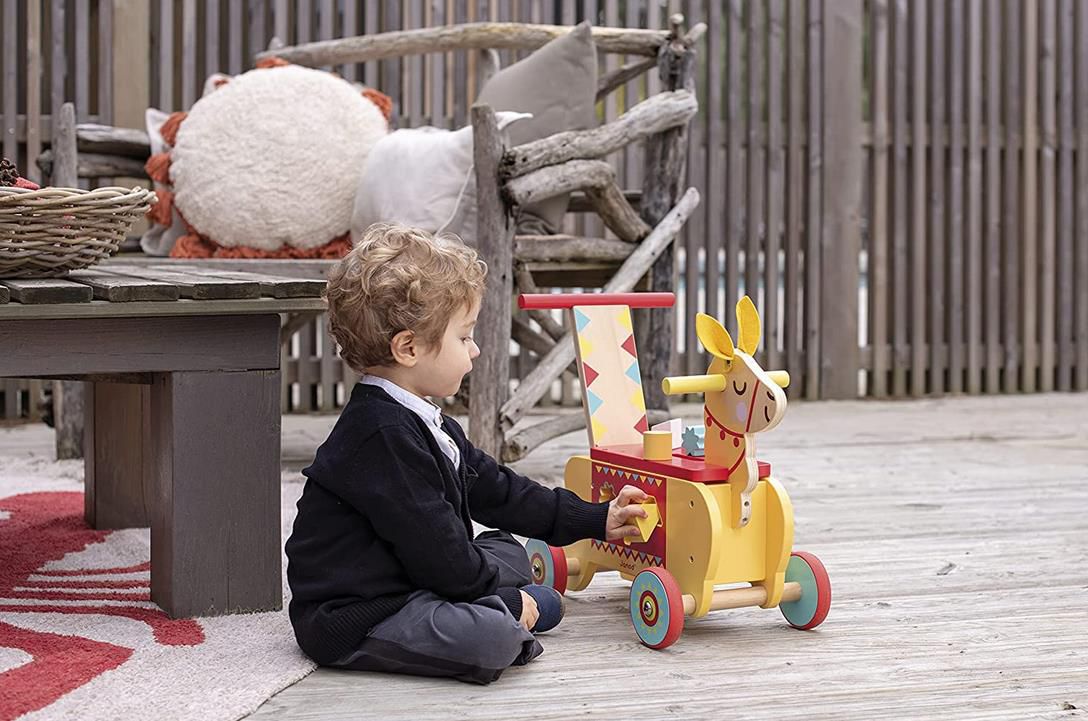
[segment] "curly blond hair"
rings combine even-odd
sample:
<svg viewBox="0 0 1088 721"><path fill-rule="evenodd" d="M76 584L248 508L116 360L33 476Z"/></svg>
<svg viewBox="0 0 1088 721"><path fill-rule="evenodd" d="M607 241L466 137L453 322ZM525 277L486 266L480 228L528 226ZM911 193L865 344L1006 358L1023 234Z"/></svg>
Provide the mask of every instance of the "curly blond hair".
<svg viewBox="0 0 1088 721"><path fill-rule="evenodd" d="M419 229L393 224L376 224L366 230L352 251L330 271L325 296L328 303L329 331L341 347L341 356L358 373L367 367L389 365L394 362L390 347L392 337L404 330L412 330L426 347L438 349L450 318L460 308L472 306L482 295L487 268L474 251L454 236L433 234Z"/></svg>

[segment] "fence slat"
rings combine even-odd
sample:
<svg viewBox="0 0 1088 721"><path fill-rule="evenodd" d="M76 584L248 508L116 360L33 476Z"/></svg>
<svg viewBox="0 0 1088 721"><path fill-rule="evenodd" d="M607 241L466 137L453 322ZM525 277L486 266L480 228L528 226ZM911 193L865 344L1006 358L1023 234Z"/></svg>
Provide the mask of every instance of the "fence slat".
<svg viewBox="0 0 1088 721"><path fill-rule="evenodd" d="M1002 303L1000 293L1003 228L1001 184L1002 160L1001 152L1002 138L1001 108L1002 88L1001 39L1002 35L1001 8L989 3L985 6L986 17L986 58L987 98L986 121L988 142L985 153L985 219L986 273L984 281L985 290L986 374L986 393L999 393L1001 386L1001 370L1003 366L1001 332Z"/></svg>
<svg viewBox="0 0 1088 721"><path fill-rule="evenodd" d="M766 103L768 160L767 165L764 269L763 336L764 360L768 368L777 369L782 367L781 346L779 288L780 261L779 255L783 210L784 174L784 161L782 143L782 118L783 14L782 0L771 0L767 5L768 14L767 83L767 98Z"/></svg>
<svg viewBox="0 0 1088 721"><path fill-rule="evenodd" d="M823 0L808 0L808 119L808 197L806 214L804 308L804 337L806 360L804 390L805 399L816 400L820 395L821 372L820 301L821 255L823 216L822 178L824 161L822 149L823 123L823 98L822 91L824 66L823 57Z"/></svg>
<svg viewBox="0 0 1088 721"><path fill-rule="evenodd" d="M744 268L745 272L744 292L761 308L759 263L762 240L761 226L764 220L765 159L763 113L763 103L765 43L765 3L751 0L747 7L747 50L746 57L747 79L747 182L746 239ZM731 321L726 327L734 327Z"/></svg>
<svg viewBox="0 0 1088 721"><path fill-rule="evenodd" d="M824 182L821 269L821 288L834 289L835 295L820 303L822 334L820 361L822 368L820 391L822 397L836 399L856 398L859 391L859 279L861 188L864 153L860 140L862 133L862 103L857 89L862 88L863 5L861 0L837 0L827 5L823 47L824 67L822 90L824 97Z"/></svg>
<svg viewBox="0 0 1088 721"><path fill-rule="evenodd" d="M982 275L983 271L981 211L982 176L981 135L982 75L982 37L984 31L981 0L968 0L968 20L966 26L968 49L966 88L967 109L967 205L965 217L965 234L967 246L966 275L966 329L965 333L967 368L966 389L969 394L980 394L982 386L982 368L984 356L982 345L982 312L984 305L982 294Z"/></svg>
<svg viewBox="0 0 1088 721"><path fill-rule="evenodd" d="M1078 1L1076 24L1077 31L1076 42L1077 51L1076 66L1076 124L1078 130L1076 200L1077 205L1075 237L1081 241L1076 244L1077 254L1075 259L1076 267L1077 287L1076 309L1077 367L1075 386L1076 390L1088 390L1088 245L1082 240L1088 236L1088 7Z"/></svg>
<svg viewBox="0 0 1088 721"><path fill-rule="evenodd" d="M725 290L721 320L739 298L739 268L741 241L744 231L742 206L744 186L742 144L743 123L741 102L742 84L743 7L742 0L729 0L727 16L728 25L727 62L726 126L729 134L726 155L727 174L726 235L725 272Z"/></svg>
<svg viewBox="0 0 1088 721"><path fill-rule="evenodd" d="M719 290L722 274L721 257L728 229L726 213L726 173L723 113L723 65L725 60L723 42L723 3L712 1L708 7L708 26L714 30L707 34L705 44L707 71L707 84L705 98L707 119L706 150L708 161L706 184L707 192L704 204L707 231L705 265L705 313L720 320L725 306L719 305ZM694 341L694 333L688 332L688 355L695 357L694 367L704 366L705 356L700 345ZM724 263L732 266L733 260L727 256Z"/></svg>
<svg viewBox="0 0 1088 721"><path fill-rule="evenodd" d="M18 5L14 3L1 3L0 8L3 20L0 52L3 56L3 79L2 98L3 120L3 155L15 163L19 163L17 134L18 106L18 36L17 15Z"/></svg>
<svg viewBox="0 0 1088 721"><path fill-rule="evenodd" d="M1021 309L1022 317L1021 342L1022 351L1021 390L1033 393L1037 388L1038 352L1038 257L1039 253L1038 220L1038 107L1038 5L1036 0L1022 0L1019 7L1022 13L1023 111L1023 132L1021 218L1022 224L1019 266L1021 277Z"/></svg>
<svg viewBox="0 0 1088 721"><path fill-rule="evenodd" d="M275 0L273 11L273 28L274 36L280 40L285 46L294 43L290 30L291 27L288 0ZM354 9L355 3L348 1L347 6ZM347 8L344 13L348 13Z"/></svg>
<svg viewBox="0 0 1088 721"><path fill-rule="evenodd" d="M871 394L879 398L887 396L888 358L885 350L888 340L887 316L888 286L887 258L888 248L888 51L888 0L873 0L870 9L871 60L869 64L871 76L871 122L873 139L871 169L871 182L867 288L869 304L869 344L872 349L872 358L868 389Z"/></svg>
<svg viewBox="0 0 1088 721"><path fill-rule="evenodd" d="M228 72L232 75L236 75L242 72L249 65L244 58L244 29L243 6L244 0L229 0L228 21L228 35L230 42L228 49ZM300 26L301 24L301 6L306 4L307 0L299 0L300 6Z"/></svg>
<svg viewBox="0 0 1088 721"><path fill-rule="evenodd" d="M51 44L50 77L50 104L49 111L52 117L57 117L66 98L67 64L68 66L66 35L66 0L52 0L50 11L50 32Z"/></svg>
<svg viewBox="0 0 1088 721"><path fill-rule="evenodd" d="M406 88L409 122L412 127L417 127L424 124L424 55L416 55L406 59L403 63L404 78L402 87ZM409 28L424 27L422 0L412 0L403 7L407 16L405 26Z"/></svg>
<svg viewBox="0 0 1088 721"><path fill-rule="evenodd" d="M945 274L948 248L945 233L945 155L946 149L945 82L945 25L944 10L948 4L939 0L934 5L929 24L930 29L928 61L930 66L929 85L929 141L928 226L927 251L929 288L925 302L928 311L927 322L929 333L929 389L931 394L942 394L945 390L944 376L945 354L944 316L946 308Z"/></svg>
<svg viewBox="0 0 1088 721"><path fill-rule="evenodd" d="M448 62L449 53L435 53L429 56L430 96L430 124L437 127L446 128L450 127L446 100L447 96L447 72L452 69L452 64ZM429 24L433 26L441 26L446 24L446 3L441 0L427 3L430 9Z"/></svg>
<svg viewBox="0 0 1088 721"><path fill-rule="evenodd" d="M911 62L912 83L911 88L911 163L910 167L912 188L911 199L911 320L911 360L910 391L915 398L924 395L926 388L926 310L927 306L926 283L926 253L927 249L926 226L926 144L925 140L926 82L926 4L914 2L911 6L912 45Z"/></svg>
<svg viewBox="0 0 1088 721"><path fill-rule="evenodd" d="M158 4L159 16L159 27L158 40L159 50L158 85L159 93L157 102L160 109L166 112L177 110L174 99L174 74L177 69L177 65L174 61L174 9L172 0L159 0Z"/></svg>
<svg viewBox="0 0 1088 721"><path fill-rule="evenodd" d="M249 0L248 7L248 26L245 65L248 69L254 61L256 53L266 50L269 44L268 27L268 0Z"/></svg>
<svg viewBox="0 0 1088 721"><path fill-rule="evenodd" d="M909 361L909 290L908 233L909 229L907 201L910 188L908 181L908 123L907 106L909 55L910 44L907 0L894 0L890 22L892 33L892 81L891 98L893 118L892 123L891 223L892 243L891 271L892 293L892 394L898 397L906 396Z"/></svg>
<svg viewBox="0 0 1088 721"><path fill-rule="evenodd" d="M1056 352L1055 343L1055 294L1056 290L1055 265L1056 239L1056 146L1057 142L1056 73L1056 0L1045 0L1040 7L1041 13L1040 55L1042 67L1040 101L1041 127L1039 209L1041 215L1039 227L1039 266L1037 271L1039 279L1039 372L1038 387L1041 392L1054 390Z"/></svg>
<svg viewBox="0 0 1088 721"><path fill-rule="evenodd" d="M220 53L219 35L220 29L220 16L221 10L219 0L207 0L205 8L205 56L204 77L200 78L201 84L210 75L220 71L222 64Z"/></svg>
<svg viewBox="0 0 1088 721"><path fill-rule="evenodd" d="M295 29L296 31L296 43L305 43L314 40L312 29L313 9L312 0L297 0ZM376 4L371 2L366 4L371 5Z"/></svg>
<svg viewBox="0 0 1088 721"><path fill-rule="evenodd" d="M319 320L313 320L302 327L299 334L298 369L297 377L299 390L299 403L296 410L305 413L316 411L315 397L317 385L320 379L315 372L315 340L318 329Z"/></svg>
<svg viewBox="0 0 1088 721"><path fill-rule="evenodd" d="M98 80L97 95L98 101L97 114L101 124L110 124L114 123L113 90L114 65L113 54L113 4L99 2L97 6L98 34Z"/></svg>
<svg viewBox="0 0 1088 721"><path fill-rule="evenodd" d="M40 0L29 0L25 4L27 21L26 54L26 162L20 172L25 172L28 179L37 182L41 182L41 174L35 161L41 151L41 88L42 66L41 7Z"/></svg>
<svg viewBox="0 0 1088 721"><path fill-rule="evenodd" d="M800 273L802 229L804 209L803 203L804 159L804 83L805 61L805 20L803 3L789 1L787 5L788 27L787 56L788 60L788 128L785 259L784 280L785 287L784 298L785 303L783 324L786 371L801 374L802 335L800 292L801 277Z"/></svg>
<svg viewBox="0 0 1088 721"><path fill-rule="evenodd" d="M1021 298L1019 280L1022 227L1020 223L1020 204L1023 199L1020 171L1022 144L1022 132L1021 63L1020 24L1015 20L1020 9L1020 0L1009 0L1006 4L1005 45L1005 95L1006 129L1003 184L1004 188L1003 238L1004 242L1004 274L1002 292L1004 299L1004 388L1006 392L1015 392L1019 389L1018 376L1020 350L1025 340L1019 320Z"/></svg>
<svg viewBox="0 0 1088 721"><path fill-rule="evenodd" d="M947 3L948 21L948 99L947 112L949 131L947 233L944 247L947 260L945 275L948 300L943 319L948 350L948 367L946 391L957 394L963 392L964 368L964 258L966 246L964 232L964 74L965 70L964 45L963 3Z"/></svg>
<svg viewBox="0 0 1088 721"><path fill-rule="evenodd" d="M379 17L379 3L372 1L364 4L364 34L372 34L380 32ZM368 86L374 88L378 88L380 83L379 76L379 61L369 61L364 64L364 83ZM386 90L382 90L388 94L392 93L392 89Z"/></svg>
<svg viewBox="0 0 1088 721"><path fill-rule="evenodd" d="M340 358L335 353L335 343L331 335L328 331L326 314L317 319L318 348L320 353L320 392L319 407L320 411L328 413L334 411L336 407L336 389L340 380L338 377L341 364Z"/></svg>
<svg viewBox="0 0 1088 721"><path fill-rule="evenodd" d="M198 83L196 62L198 37L197 32L197 11L196 0L184 0L182 14L181 108L188 111L198 96Z"/></svg>
<svg viewBox="0 0 1088 721"><path fill-rule="evenodd" d="M1073 46L1075 22L1073 0L1059 0L1058 75L1060 85L1058 117L1059 132L1058 167L1058 200L1056 238L1058 264L1057 317L1057 389L1063 391L1071 391L1075 358L1074 349L1074 264L1071 260L1075 257L1074 228L1074 154L1075 140L1073 120L1074 98L1073 81L1075 70L1073 59Z"/></svg>
<svg viewBox="0 0 1088 721"><path fill-rule="evenodd" d="M75 0L74 7L74 43L75 59L72 65L74 72L74 99L77 121L83 121L90 115L89 77L92 67L90 51L91 30L90 21L90 0Z"/></svg>

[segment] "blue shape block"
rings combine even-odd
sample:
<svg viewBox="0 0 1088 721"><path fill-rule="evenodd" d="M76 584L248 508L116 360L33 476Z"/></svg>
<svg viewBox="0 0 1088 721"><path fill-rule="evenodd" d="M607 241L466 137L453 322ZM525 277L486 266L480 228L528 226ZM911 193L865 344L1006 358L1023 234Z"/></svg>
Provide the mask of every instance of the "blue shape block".
<svg viewBox="0 0 1088 721"><path fill-rule="evenodd" d="M703 456L705 453L704 448L705 430L705 426L701 425L685 426L682 436L682 447L684 451L690 455L697 456Z"/></svg>
<svg viewBox="0 0 1088 721"><path fill-rule="evenodd" d="M626 371L626 375L635 382L641 385L641 378L639 366L637 360L632 363Z"/></svg>
<svg viewBox="0 0 1088 721"><path fill-rule="evenodd" d="M593 392L587 389L587 400L589 407L590 415L594 415L599 408L603 403L603 400Z"/></svg>
<svg viewBox="0 0 1088 721"><path fill-rule="evenodd" d="M580 332L589 324L590 318L576 308L574 310L577 331Z"/></svg>

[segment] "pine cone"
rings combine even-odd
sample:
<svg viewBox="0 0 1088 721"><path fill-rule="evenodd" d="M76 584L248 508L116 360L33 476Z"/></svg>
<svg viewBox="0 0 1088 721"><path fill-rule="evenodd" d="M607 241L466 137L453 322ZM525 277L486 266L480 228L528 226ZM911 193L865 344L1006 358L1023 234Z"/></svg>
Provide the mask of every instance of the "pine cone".
<svg viewBox="0 0 1088 721"><path fill-rule="evenodd" d="M14 164L5 157L0 160L0 186L4 186L9 187L14 185L20 176Z"/></svg>

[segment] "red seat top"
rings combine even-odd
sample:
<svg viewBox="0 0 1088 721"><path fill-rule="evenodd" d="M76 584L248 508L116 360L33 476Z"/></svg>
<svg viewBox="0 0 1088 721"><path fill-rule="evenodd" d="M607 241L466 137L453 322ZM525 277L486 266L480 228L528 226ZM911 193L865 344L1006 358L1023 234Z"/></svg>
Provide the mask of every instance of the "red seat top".
<svg viewBox="0 0 1088 721"><path fill-rule="evenodd" d="M599 461L659 475L664 475L695 482L708 483L726 482L730 473L726 467L706 463L705 458L690 456L680 450L675 450L673 457L668 460L647 460L642 457L643 447L638 444L626 444L604 447L595 447L590 449L590 458ZM762 461L757 461L759 478L767 478L771 471L770 464Z"/></svg>

